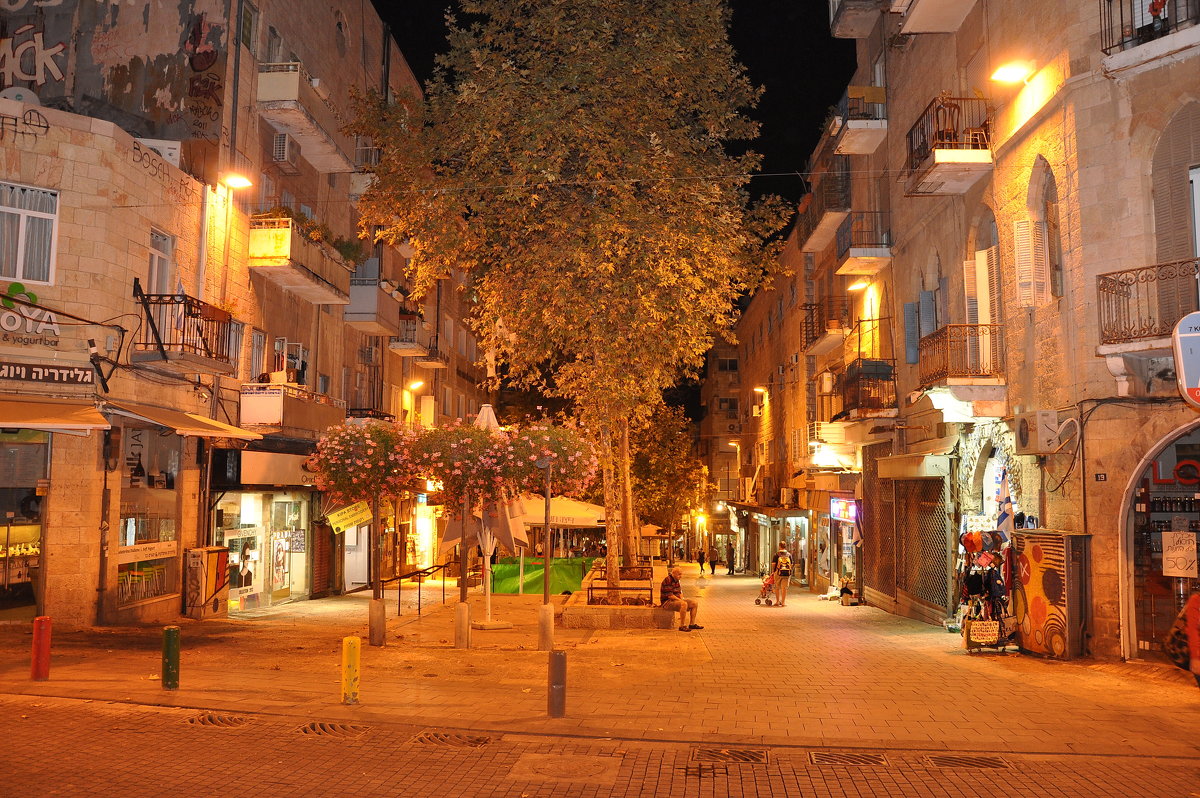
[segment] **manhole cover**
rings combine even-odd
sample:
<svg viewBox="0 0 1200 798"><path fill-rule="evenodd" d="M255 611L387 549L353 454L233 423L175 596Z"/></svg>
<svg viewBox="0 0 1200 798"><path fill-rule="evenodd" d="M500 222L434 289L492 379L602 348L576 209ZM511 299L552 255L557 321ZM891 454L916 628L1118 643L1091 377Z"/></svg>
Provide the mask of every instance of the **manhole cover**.
<svg viewBox="0 0 1200 798"><path fill-rule="evenodd" d="M717 748L702 747L693 749L692 761L705 762L734 763L767 763L767 750L747 749Z"/></svg>
<svg viewBox="0 0 1200 798"><path fill-rule="evenodd" d="M427 731L418 735L410 741L414 743L452 747L462 747L477 748L487 745L492 739L487 736L482 736L432 731Z"/></svg>
<svg viewBox="0 0 1200 798"><path fill-rule="evenodd" d="M189 717L186 721L189 725L216 728L235 728L240 727L248 723L248 719L243 717L210 713L202 713L202 714Z"/></svg>
<svg viewBox="0 0 1200 798"><path fill-rule="evenodd" d="M369 728L350 724L319 722L311 722L300 727L298 731L304 734L312 736L321 736L347 738L357 737L367 732Z"/></svg>
<svg viewBox="0 0 1200 798"><path fill-rule="evenodd" d="M884 755L875 753L840 752L815 752L810 752L810 760L812 764L819 765L870 766L875 765L884 766L888 764Z"/></svg>
<svg viewBox="0 0 1200 798"><path fill-rule="evenodd" d="M999 769L1009 767L1007 763L999 757L966 755L935 755L926 758L932 766L942 768L965 768L988 769Z"/></svg>

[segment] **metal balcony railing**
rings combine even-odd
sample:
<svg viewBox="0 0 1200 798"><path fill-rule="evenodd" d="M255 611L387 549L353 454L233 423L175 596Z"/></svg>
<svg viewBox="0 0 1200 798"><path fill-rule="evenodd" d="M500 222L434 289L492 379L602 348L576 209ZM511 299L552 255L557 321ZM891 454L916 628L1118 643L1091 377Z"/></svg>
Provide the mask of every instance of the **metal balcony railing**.
<svg viewBox="0 0 1200 798"><path fill-rule="evenodd" d="M1170 336L1177 322L1184 316L1198 309L1197 292L1197 276L1200 271L1200 259L1195 258L1103 274L1097 277L1097 286L1101 344L1117 344Z"/></svg>
<svg viewBox="0 0 1200 798"><path fill-rule="evenodd" d="M861 358L850 362L842 376L841 383L842 407L843 411L859 410L864 411L893 409L897 407L897 395L895 377L895 359L869 359Z"/></svg>
<svg viewBox="0 0 1200 798"><path fill-rule="evenodd" d="M923 169L932 158L935 150L948 149L991 149L992 112L989 99L975 97L967 98L942 95L933 100L907 133L906 175L911 175Z"/></svg>
<svg viewBox="0 0 1200 798"><path fill-rule="evenodd" d="M1162 37L1181 29L1200 23L1200 0L1099 0L1101 39L1101 48L1106 55L1135 47Z"/></svg>
<svg viewBox="0 0 1200 798"><path fill-rule="evenodd" d="M811 164L808 170L812 181L812 190L801 210L796 224L797 238L802 248L812 235L827 213L848 211L850 207L850 193L851 183L848 157L839 155Z"/></svg>
<svg viewBox="0 0 1200 798"><path fill-rule="evenodd" d="M870 211L868 212L852 212L839 227L836 240L838 257L842 257L852 248L886 248L891 246L890 214L882 211Z"/></svg>
<svg viewBox="0 0 1200 798"><path fill-rule="evenodd" d="M849 330L850 326L850 299L844 295L836 297L827 297L818 302L803 305L802 310L804 314L801 329L801 348L807 350L831 329Z"/></svg>
<svg viewBox="0 0 1200 798"><path fill-rule="evenodd" d="M185 294L144 294L139 280L135 277L133 294L142 307L145 321L134 344L134 350L161 354L163 360L168 360L171 354L185 354L205 358L229 365L234 361L231 349L232 316L228 312Z"/></svg>
<svg viewBox="0 0 1200 798"><path fill-rule="evenodd" d="M347 416L353 418L359 418L379 420L389 422L395 422L395 416L377 408L365 407L352 407L347 410Z"/></svg>
<svg viewBox="0 0 1200 798"><path fill-rule="evenodd" d="M849 86L835 108L834 116L844 122L851 120L886 120L886 88L875 86Z"/></svg>
<svg viewBox="0 0 1200 798"><path fill-rule="evenodd" d="M996 378L1004 376L1005 354L1003 338L1003 324L954 324L943 327L919 340L919 378L923 387L944 379Z"/></svg>

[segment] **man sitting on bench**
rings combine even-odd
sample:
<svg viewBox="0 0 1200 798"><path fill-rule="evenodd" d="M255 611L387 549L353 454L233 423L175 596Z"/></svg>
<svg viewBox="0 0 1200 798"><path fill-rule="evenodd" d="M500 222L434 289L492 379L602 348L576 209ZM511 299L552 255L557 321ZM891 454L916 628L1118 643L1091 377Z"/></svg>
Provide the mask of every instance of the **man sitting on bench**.
<svg viewBox="0 0 1200 798"><path fill-rule="evenodd" d="M679 567L673 567L661 584L660 597L660 604L662 608L679 612L679 631L686 632L704 628L696 624L698 601L683 597L679 578L682 572ZM690 611L690 624L687 620Z"/></svg>

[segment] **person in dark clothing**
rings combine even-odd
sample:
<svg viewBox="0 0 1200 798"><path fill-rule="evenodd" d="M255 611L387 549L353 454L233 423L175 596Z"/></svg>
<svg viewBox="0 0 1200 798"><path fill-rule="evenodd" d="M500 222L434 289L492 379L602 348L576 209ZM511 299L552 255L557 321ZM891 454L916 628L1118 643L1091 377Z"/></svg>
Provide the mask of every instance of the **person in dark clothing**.
<svg viewBox="0 0 1200 798"><path fill-rule="evenodd" d="M698 562L701 574L702 575L705 564L706 558L706 552L702 547L697 554L697 562Z"/></svg>
<svg viewBox="0 0 1200 798"><path fill-rule="evenodd" d="M726 575L734 575L735 571L735 547L731 540L727 543L726 550L726 559L728 570Z"/></svg>
<svg viewBox="0 0 1200 798"><path fill-rule="evenodd" d="M683 571L677 566L671 569L667 577L662 581L660 589L660 606L673 612L677 611L679 615L679 631L698 630L704 628L696 624L698 608L698 602L693 599L684 599L679 578ZM690 622L688 617L690 612Z"/></svg>
<svg viewBox="0 0 1200 798"><path fill-rule="evenodd" d="M709 547L707 554L710 570L710 574L715 575L715 569L717 564L718 556L717 548L714 545Z"/></svg>

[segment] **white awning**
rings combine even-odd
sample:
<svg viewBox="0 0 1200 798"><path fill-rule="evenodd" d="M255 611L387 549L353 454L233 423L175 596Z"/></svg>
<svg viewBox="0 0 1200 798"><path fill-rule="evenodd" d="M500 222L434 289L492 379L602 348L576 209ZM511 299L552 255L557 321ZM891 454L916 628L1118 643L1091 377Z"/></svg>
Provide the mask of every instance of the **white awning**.
<svg viewBox="0 0 1200 798"><path fill-rule="evenodd" d="M262 440L262 435L203 416L121 401L106 401L104 410L107 412L135 419L171 429L181 436L217 438L229 438L241 440Z"/></svg>
<svg viewBox="0 0 1200 798"><path fill-rule="evenodd" d="M927 451L895 455L877 459L878 477L882 479L913 479L944 478L950 476L952 467L950 454L957 444L957 437L919 444Z"/></svg>
<svg viewBox="0 0 1200 798"><path fill-rule="evenodd" d="M78 400L58 400L43 398L33 400L11 399L0 399L0 428L11 428L80 433L88 431L110 429L110 424L91 402Z"/></svg>

